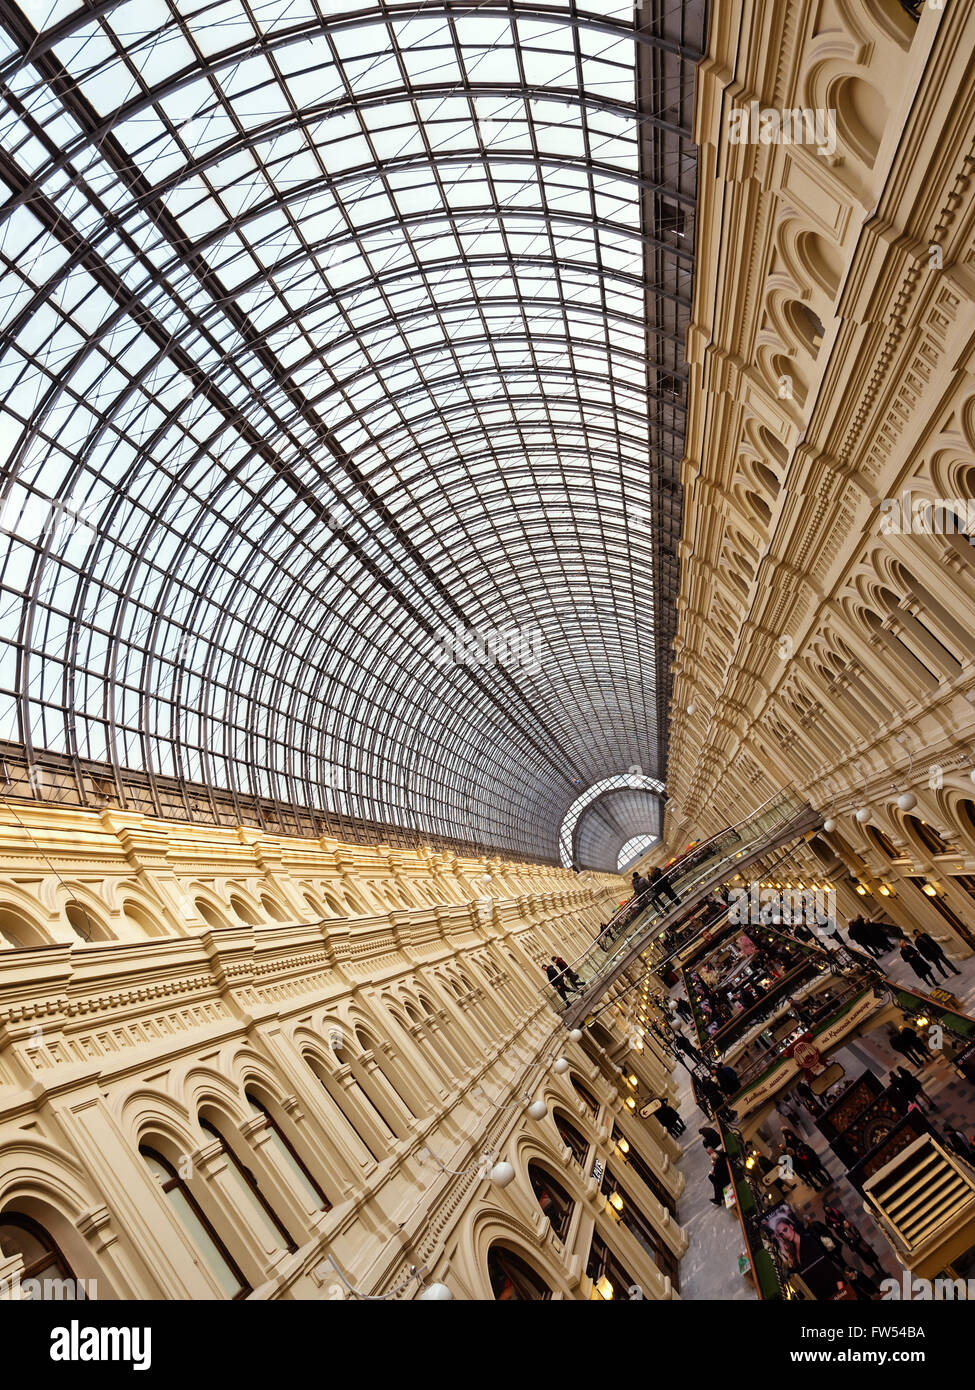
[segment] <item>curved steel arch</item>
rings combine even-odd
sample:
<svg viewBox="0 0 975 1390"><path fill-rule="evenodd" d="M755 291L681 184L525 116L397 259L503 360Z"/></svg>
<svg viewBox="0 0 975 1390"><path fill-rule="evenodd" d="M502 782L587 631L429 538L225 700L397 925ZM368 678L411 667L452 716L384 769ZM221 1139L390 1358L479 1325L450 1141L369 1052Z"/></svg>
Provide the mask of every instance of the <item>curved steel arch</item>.
<svg viewBox="0 0 975 1390"><path fill-rule="evenodd" d="M602 793L586 806L579 818L573 836L573 861L581 869L617 872L621 849L631 841L647 837L659 840L662 822L660 797L652 791L630 787L610 789Z"/></svg>
<svg viewBox="0 0 975 1390"><path fill-rule="evenodd" d="M0 438L3 491L0 586L8 660L0 659L0 737L16 792L73 799L413 843L430 839L557 861L559 827L578 790L629 764L663 772L685 389L681 344L690 305L696 170L690 128L694 64L703 49L703 0L645 7L637 18L533 2L384 5L292 20L287 0L241 9L224 34L225 6L157 7L150 33L137 0L89 3L39 35L12 0L0 0L0 29L7 42L1 122ZM186 134L201 110L207 138Z"/></svg>

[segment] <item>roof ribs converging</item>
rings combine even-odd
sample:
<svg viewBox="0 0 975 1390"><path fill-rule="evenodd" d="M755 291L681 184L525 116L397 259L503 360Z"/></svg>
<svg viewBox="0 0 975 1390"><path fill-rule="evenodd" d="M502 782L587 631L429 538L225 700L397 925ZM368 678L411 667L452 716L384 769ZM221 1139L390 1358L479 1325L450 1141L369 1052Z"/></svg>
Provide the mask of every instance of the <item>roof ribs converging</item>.
<svg viewBox="0 0 975 1390"><path fill-rule="evenodd" d="M632 767L663 776L686 388L682 351L691 293L696 158L689 138L694 67L703 45L703 4L632 8L467 1L415 4L142 0L41 0L25 9L0 0L0 466L0 730L14 792L177 815L273 819L269 808L294 807L323 831L353 822L426 841L466 842L557 862L559 825L580 788Z"/></svg>

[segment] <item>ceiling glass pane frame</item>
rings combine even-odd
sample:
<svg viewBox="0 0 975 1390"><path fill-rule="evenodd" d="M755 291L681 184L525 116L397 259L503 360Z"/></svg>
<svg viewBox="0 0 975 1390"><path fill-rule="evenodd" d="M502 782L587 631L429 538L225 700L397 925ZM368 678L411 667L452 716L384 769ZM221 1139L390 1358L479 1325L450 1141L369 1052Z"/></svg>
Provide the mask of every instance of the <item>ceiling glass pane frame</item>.
<svg viewBox="0 0 975 1390"><path fill-rule="evenodd" d="M680 4L640 12L621 5L323 5L304 0L39 4L23 10L3 0L0 27L5 104L0 115L0 446L4 488L0 535L0 734L13 769L31 767L30 795L112 800L171 814L252 817L256 803L310 809L322 828L356 822L377 834L467 842L557 860L559 825L578 790L631 763L662 772L662 677L670 661L657 634L675 590L662 581L661 487L676 471L683 445L683 331L690 299L695 191L689 112L704 9ZM464 633L503 655L485 662Z"/></svg>

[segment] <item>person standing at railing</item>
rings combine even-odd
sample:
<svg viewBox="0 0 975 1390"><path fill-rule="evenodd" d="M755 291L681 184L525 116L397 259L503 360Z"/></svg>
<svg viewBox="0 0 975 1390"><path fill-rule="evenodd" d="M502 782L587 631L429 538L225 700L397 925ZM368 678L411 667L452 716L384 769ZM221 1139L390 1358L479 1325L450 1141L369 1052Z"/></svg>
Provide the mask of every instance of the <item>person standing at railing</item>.
<svg viewBox="0 0 975 1390"><path fill-rule="evenodd" d="M564 978L554 965L548 964L545 968L545 972L550 982L554 987L560 996L564 1004L569 1004Z"/></svg>
<svg viewBox="0 0 975 1390"><path fill-rule="evenodd" d="M663 874L660 867L656 866L649 873L647 882L651 896L655 906L661 907L661 895L666 895L673 905L679 905L680 900L671 885L667 876Z"/></svg>
<svg viewBox="0 0 975 1390"><path fill-rule="evenodd" d="M561 956L556 955L550 958L553 964L554 964L574 990L582 992L582 984L579 977L576 972L570 968L568 964Z"/></svg>

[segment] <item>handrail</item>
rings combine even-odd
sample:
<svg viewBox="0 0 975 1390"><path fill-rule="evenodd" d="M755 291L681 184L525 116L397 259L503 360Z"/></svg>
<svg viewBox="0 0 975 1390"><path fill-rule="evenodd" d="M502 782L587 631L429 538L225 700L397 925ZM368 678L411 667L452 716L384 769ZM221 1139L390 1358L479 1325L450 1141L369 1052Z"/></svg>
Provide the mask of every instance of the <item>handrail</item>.
<svg viewBox="0 0 975 1390"><path fill-rule="evenodd" d="M634 942L667 917L676 907L690 905L693 892L716 875L717 869L732 868L736 860L779 831L786 829L805 814L814 814L808 805L787 790L779 793L733 827L721 832L708 843L714 845L719 838L723 840L724 853L713 853L701 859L695 846L695 861L675 875L676 865L657 882L669 882L675 901L662 904L655 898L623 924L613 936L612 928L622 912L633 905L631 900L615 913L610 923L584 951L569 964L570 977L581 976L583 985L592 985L622 961L633 948ZM555 985L549 985L550 997L556 994Z"/></svg>

